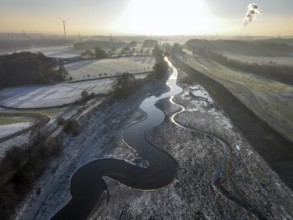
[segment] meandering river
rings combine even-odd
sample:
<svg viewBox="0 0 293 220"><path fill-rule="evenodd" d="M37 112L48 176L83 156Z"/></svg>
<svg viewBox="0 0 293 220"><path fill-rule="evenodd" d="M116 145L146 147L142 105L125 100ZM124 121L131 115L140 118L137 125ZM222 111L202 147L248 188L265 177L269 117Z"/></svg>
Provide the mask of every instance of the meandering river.
<svg viewBox="0 0 293 220"><path fill-rule="evenodd" d="M165 117L164 113L154 105L158 100L174 96L182 92L182 88L176 85L178 70L166 59L172 71L172 75L168 79L167 84L171 90L162 94L158 97L152 96L147 98L141 103L140 108L147 113L148 117L142 122L132 125L125 131L124 138L125 142L130 146L136 149L143 158L149 162L149 166L146 168L135 166L121 160L109 159L96 160L87 164L79 169L74 175L71 180L70 190L72 197L68 204L59 211L52 219L86 219L96 206L102 194L107 188L102 176L107 176L133 188L144 190L156 189L161 188L169 184L173 179L176 173L177 163L169 154L148 142L145 137L145 132L150 129L162 123Z"/></svg>
<svg viewBox="0 0 293 220"><path fill-rule="evenodd" d="M166 60L172 70L172 74L168 79L167 84L171 90L162 94L158 97L152 96L147 98L141 103L140 108L147 113L148 117L141 122L131 125L125 132L124 137L125 143L136 149L141 156L149 162L149 166L145 168L133 165L121 160L111 159L102 159L91 162L80 168L72 177L71 182L70 190L72 198L67 205L60 210L52 219L73 220L86 219L96 207L104 191L108 192L107 186L102 177L107 176L121 183L133 188L144 190L158 189L166 186L171 183L175 176L177 167L176 161L166 152L148 142L145 136L145 132L154 127L162 123L165 118L164 113L155 106L156 102L162 99L169 97L171 102L182 110L172 115L171 121L176 125L187 130L210 136L223 146L224 157L215 175L212 179L212 183L216 190L220 192L224 197L234 202L254 215L257 219L266 219L250 202L238 197L224 188L223 183L229 178L232 159L232 149L228 142L218 136L206 131L202 131L195 128L188 127L176 121L176 116L185 110L184 106L178 104L174 102L173 97L182 92L182 88L176 85L178 71L167 58Z"/></svg>

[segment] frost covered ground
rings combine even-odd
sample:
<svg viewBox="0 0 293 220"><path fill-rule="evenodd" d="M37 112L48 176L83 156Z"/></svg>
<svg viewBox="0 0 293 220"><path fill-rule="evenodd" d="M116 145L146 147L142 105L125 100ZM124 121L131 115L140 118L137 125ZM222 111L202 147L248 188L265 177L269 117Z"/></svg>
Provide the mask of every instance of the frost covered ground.
<svg viewBox="0 0 293 220"><path fill-rule="evenodd" d="M7 136L23 129L26 128L30 127L33 123L31 122L19 122L21 123L16 123L4 125L0 125L0 138Z"/></svg>
<svg viewBox="0 0 293 220"><path fill-rule="evenodd" d="M16 52L28 51L34 53L36 53L40 52L49 57L62 58L66 58L75 57L81 54L74 52L70 46L51 46L49 47L40 47L32 48L18 51Z"/></svg>
<svg viewBox="0 0 293 220"><path fill-rule="evenodd" d="M227 58L238 60L243 62L252 63L264 64L268 64L272 62L277 64L278 65L287 65L292 66L293 64L293 56L279 57L274 57L254 56L250 56L239 54L229 52L221 51L216 51L216 52L221 54L224 56L229 57Z"/></svg>
<svg viewBox="0 0 293 220"><path fill-rule="evenodd" d="M143 191L131 189L108 178L105 178L110 194L110 202L106 204L108 198L104 197L103 203L92 215L90 219L258 219L254 215L220 193L213 183L214 179L217 174L225 155L223 146L210 135L205 135L176 126L170 122L170 118L176 111L180 110L166 99L158 103L158 107L166 113L167 119L160 125L147 133L147 138L154 144L169 152L178 161L178 170L175 180L167 187L154 191ZM250 205L257 210L267 219L293 219L293 193L279 178L233 126L225 114L202 87L196 84L190 87L182 84L185 92L175 97L174 101L186 107L185 111L176 116L177 121L187 126L212 133L226 140L232 148L230 174L224 184L225 189L232 195Z"/></svg>
<svg viewBox="0 0 293 220"><path fill-rule="evenodd" d="M9 88L0 90L0 105L7 107L18 108L37 108L50 107L61 106L66 104L70 104L74 102L80 98L83 91L87 91L89 93L102 94L106 94L111 90L114 79L102 79L98 80L86 81L81 82L71 83L61 83L53 85L36 85L26 86L14 88Z"/></svg>
<svg viewBox="0 0 293 220"><path fill-rule="evenodd" d="M226 67L209 59L189 59L186 63L195 69L212 78L223 85L236 97L256 114L261 119L266 122L275 130L292 142L293 140L293 111L292 113L293 104L292 100L293 94L293 86L272 80L250 73L241 71Z"/></svg>
<svg viewBox="0 0 293 220"><path fill-rule="evenodd" d="M74 80L78 80L92 78L96 78L108 76L113 76L120 75L127 72L130 73L138 73L151 72L154 65L155 61L153 57L138 57L134 56L132 57L128 57L112 59L92 60L67 64L65 66L70 75Z"/></svg>
<svg viewBox="0 0 293 220"><path fill-rule="evenodd" d="M92 213L91 219L256 219L254 215L232 201L223 196L214 185L213 181L224 159L224 147L211 136L197 133L175 125L170 121L170 117L175 113L180 110L178 106L171 104L167 98L158 103L158 107L166 113L166 121L146 133L148 140L170 153L178 161L178 169L175 180L165 188L152 191L146 191L134 190L105 177L110 194L110 199L107 205L107 198L103 199L100 207ZM47 172L36 184L33 190L18 210L15 219L49 219L70 200L69 187L71 177L78 168L90 161L101 158L115 158L124 160L134 163L141 164L142 160L135 150L126 145L122 140L123 132L127 126L146 117L144 113L137 109L140 103L144 98L147 90L130 99L121 101L108 100L97 107L79 119L83 129L79 136L75 137L63 136L65 147L64 154L51 164L50 168ZM293 193L278 177L246 141L217 104L200 85L195 82L191 85L181 84L185 91L175 97L173 101L186 107L185 111L176 116L176 120L185 125L212 133L226 140L232 148L232 161L229 178L225 181L224 186L228 191L252 205L268 219L293 219ZM150 88L149 92L154 91L161 92L164 87L161 85L156 88Z"/></svg>
<svg viewBox="0 0 293 220"><path fill-rule="evenodd" d="M98 79L101 77L107 77L119 75L126 72L136 74L136 78L145 78L147 72L151 72L155 62L153 57L129 57L125 58L109 59L95 61L88 61L78 62L66 65L69 75L76 81L71 83L60 83L52 85L34 85L10 88L0 90L0 105L11 108L39 108L60 106L73 103L81 97L81 91L87 91L88 93L103 94L108 94L112 89L112 85L116 78ZM91 79L84 81L77 81L80 80L84 80L86 79Z"/></svg>
<svg viewBox="0 0 293 220"><path fill-rule="evenodd" d="M29 134L28 132L24 134L9 140L1 143L0 146L1 146L0 149L0 158L4 157L7 150L11 149L11 147L16 146L20 146L24 143L28 143L30 139L30 132Z"/></svg>
<svg viewBox="0 0 293 220"><path fill-rule="evenodd" d="M114 158L127 161L133 164L137 164L141 166L146 166L147 162L140 157L134 149L128 147L122 140L122 136L126 127L136 121L141 121L145 116L141 111L137 111L138 106L142 100L151 94L158 95L166 87L159 82L155 82L147 85L136 93L130 98L121 100L117 100L112 98L106 100L102 103L98 102L96 106L92 104L86 107L85 111L92 110L78 119L81 125L81 133L77 136L73 137L65 134L61 135L65 148L62 156L53 161L46 172L36 183L32 191L19 207L14 218L15 219L49 219L70 199L69 186L70 180L75 171L83 165L93 160L104 158ZM38 195L36 191L42 191Z"/></svg>

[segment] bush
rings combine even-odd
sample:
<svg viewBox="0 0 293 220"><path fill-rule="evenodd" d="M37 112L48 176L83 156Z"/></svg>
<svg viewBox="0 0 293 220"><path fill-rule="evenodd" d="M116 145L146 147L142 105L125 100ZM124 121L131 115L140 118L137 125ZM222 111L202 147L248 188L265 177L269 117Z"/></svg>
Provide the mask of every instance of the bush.
<svg viewBox="0 0 293 220"><path fill-rule="evenodd" d="M153 68L154 70L154 78L157 79L162 79L168 70L168 64L166 62L162 62L160 63L156 63Z"/></svg>
<svg viewBox="0 0 293 220"><path fill-rule="evenodd" d="M57 155L61 154L63 150L63 146L61 142L58 139L54 138L49 138L46 143L46 147L45 149L47 150L46 154L49 155Z"/></svg>
<svg viewBox="0 0 293 220"><path fill-rule="evenodd" d="M80 104L79 105L83 104L88 101L94 98L95 98L96 95L93 92L89 94L85 89L83 92L82 90L81 97L80 99L76 101L76 104Z"/></svg>
<svg viewBox="0 0 293 220"><path fill-rule="evenodd" d="M88 93L85 89L83 92L82 90L81 97L82 99L86 99L88 97Z"/></svg>
<svg viewBox="0 0 293 220"><path fill-rule="evenodd" d="M75 136L79 134L80 132L80 126L77 120L73 119L68 119L70 120L67 120L64 126L64 131L71 134Z"/></svg>
<svg viewBox="0 0 293 220"><path fill-rule="evenodd" d="M64 125L66 122L67 121L63 118L61 117L57 119L58 126L59 125Z"/></svg>
<svg viewBox="0 0 293 220"><path fill-rule="evenodd" d="M127 90L132 87L134 83L136 80L133 74L125 73L121 74L123 75L118 76L113 86L114 89L117 90Z"/></svg>
<svg viewBox="0 0 293 220"><path fill-rule="evenodd" d="M16 169L18 169L23 166L26 162L27 157L23 155L25 154L24 153L25 149L15 146L14 145L11 149L5 152L5 158L10 161L11 166L15 168Z"/></svg>
<svg viewBox="0 0 293 220"><path fill-rule="evenodd" d="M96 47L95 47L94 51L95 49L95 58L98 59L102 59L107 58L107 54L106 51L101 49L102 48Z"/></svg>
<svg viewBox="0 0 293 220"><path fill-rule="evenodd" d="M142 86L142 81L140 80L136 80L133 74L125 73L123 73L123 74L117 77L115 82L114 83L113 87L115 92L116 92L116 97L120 98L122 97L126 97L132 94L137 89Z"/></svg>

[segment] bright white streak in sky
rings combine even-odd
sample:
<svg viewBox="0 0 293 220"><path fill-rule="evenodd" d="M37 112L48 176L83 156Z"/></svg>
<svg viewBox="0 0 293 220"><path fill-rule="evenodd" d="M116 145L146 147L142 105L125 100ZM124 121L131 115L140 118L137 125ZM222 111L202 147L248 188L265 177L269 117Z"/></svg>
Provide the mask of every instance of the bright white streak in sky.
<svg viewBox="0 0 293 220"><path fill-rule="evenodd" d="M216 21L210 13L204 0L147 0L131 0L128 6L120 17L113 23L111 28L127 33L147 34L162 35L200 34L209 34L215 31Z"/></svg>

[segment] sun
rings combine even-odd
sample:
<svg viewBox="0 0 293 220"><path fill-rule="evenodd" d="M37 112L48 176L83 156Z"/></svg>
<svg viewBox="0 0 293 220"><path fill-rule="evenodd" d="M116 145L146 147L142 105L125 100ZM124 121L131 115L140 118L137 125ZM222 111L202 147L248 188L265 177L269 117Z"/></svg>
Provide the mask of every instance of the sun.
<svg viewBox="0 0 293 220"><path fill-rule="evenodd" d="M130 0L129 4L123 13L114 23L112 27L120 31L127 33L162 35L171 35L194 34L208 34L212 32L214 26L213 23L213 18L208 9L205 0Z"/></svg>

